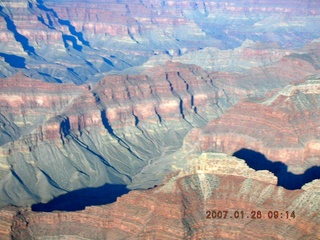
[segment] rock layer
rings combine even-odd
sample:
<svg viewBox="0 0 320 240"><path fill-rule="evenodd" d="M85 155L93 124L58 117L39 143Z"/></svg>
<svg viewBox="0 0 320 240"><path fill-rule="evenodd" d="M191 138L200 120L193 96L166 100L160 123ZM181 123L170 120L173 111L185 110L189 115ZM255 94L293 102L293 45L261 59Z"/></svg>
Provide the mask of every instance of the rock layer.
<svg viewBox="0 0 320 240"><path fill-rule="evenodd" d="M30 80L21 75L8 79L3 79L3 116L13 124L4 125L2 135L8 137L1 147L1 183L2 188L1 205L12 203L16 205L28 205L40 201L45 202L62 193L85 187L97 187L106 183L129 184L144 176L136 177L155 160L159 160L180 149L184 137L191 128L203 126L208 120L218 116L233 104L226 101L226 94L214 86L211 79L204 70L196 66L173 63L169 63L161 68L148 69L149 74L133 76L107 76L95 86L53 85L50 94L45 90L53 84ZM151 187L169 171L165 163L160 175L150 175L153 181L146 181L135 187ZM33 89L26 93L24 98L18 96L28 85L31 89L34 84L39 84L39 88ZM14 87L10 87L10 82L16 83ZM50 162L56 163L53 168Z"/></svg>
<svg viewBox="0 0 320 240"><path fill-rule="evenodd" d="M9 127L16 129L14 130L11 135L9 130L1 135L0 146L10 141L15 141L21 136L27 135L42 125L51 118L61 113L78 96L85 93L88 89L88 86L76 86L73 84L58 84L48 83L38 80L29 78L20 73L15 76L3 79L0 79L0 104L1 114L12 126L9 124L4 125L4 128ZM41 136L42 140L49 140L58 137L50 134L50 130L42 130L45 134Z"/></svg>
<svg viewBox="0 0 320 240"><path fill-rule="evenodd" d="M318 212L320 207L318 199L320 193L319 186L315 183L304 190L289 191L275 185L276 179L271 173L266 171L256 172L248 167L242 160L222 154L215 154L209 153L196 156L189 157L188 166L180 172L169 175L163 184L151 190L133 191L119 198L116 203L110 205L97 207L89 207L82 211L70 213L66 212L36 213L26 210L22 211L14 218L11 233L14 239L45 239L52 236L68 239L80 238L89 239L218 239L271 239L316 239L320 237L320 217ZM227 211L227 217L207 219L208 211ZM236 218L236 211L240 212L240 217ZM277 210L280 217L274 217Z"/></svg>
<svg viewBox="0 0 320 240"><path fill-rule="evenodd" d="M134 66L140 66L152 56L162 54L173 57L182 55L182 59L192 56L194 51L205 48L215 49L212 54L221 59L216 59L214 66L218 62L225 62L225 53L220 54L219 49L232 49L240 46L248 40L266 43L272 42L286 48L298 48L320 37L317 23L320 13L320 4L315 0L304 3L297 1L252 1L248 4L242 1L227 1L223 2L211 0L199 1L155 1L151 3L143 1L120 1L108 0L96 2L92 1L41 1L11 0L1 2L0 9L1 16L0 29L0 58L1 62L0 77L11 76L20 71L29 76L42 79L50 82L73 82L77 84L100 79L101 75L114 70L122 70ZM230 64L237 68L236 63Z"/></svg>
<svg viewBox="0 0 320 240"><path fill-rule="evenodd" d="M2 140L0 165L2 174L0 182L3 193L0 204L29 205L36 202L45 202L63 193L85 187L97 187L109 183L130 185L130 188L148 188L157 184L172 168L167 166L174 160L170 155L177 151L183 155L192 150L205 150L224 151L230 154L242 147L248 147L265 154L268 158L276 160L283 155L283 161L297 167L296 171L301 171L317 163L317 142L315 136L295 132L302 127L304 119L309 119L311 129L315 128L317 116L309 114L307 109L316 109L316 103L311 101L300 111L298 107L286 110L278 109L285 99L279 98L279 107L268 106L268 98L265 104L253 99L274 92L284 86L318 72L314 64L300 58L284 56L281 60L264 67L254 67L243 73L214 72L208 73L198 66L169 62L163 65L145 69L138 75L106 75L96 86L90 85L77 86L70 84L58 85L31 80L20 74L14 77L1 80L2 85L1 128ZM273 142L274 135L266 135L253 129L249 130L238 120L239 116L244 116L243 123L253 120L253 116L244 117L252 111L261 116L256 125L270 133L269 128L279 135L277 142ZM279 121L289 115L293 120L276 127L274 121ZM226 114L223 112L249 96L252 103L240 103ZM279 144L265 151L263 140ZM313 96L313 85L308 83L304 88ZM283 145L283 137L288 137L293 145ZM192 142L191 147L181 150L183 142ZM298 116L304 116L299 123L291 122ZM157 162L161 163L161 174L155 167ZM188 138L184 140L185 135L193 128L198 128L190 133ZM220 116L206 127L201 129L207 122ZM299 141L303 141L307 149L302 149ZM237 128L228 128L233 124L238 124ZM296 68L296 64L300 64L304 69ZM55 168L51 166L50 162L56 162ZM219 135L212 135L213 128ZM280 68L289 70L279 72Z"/></svg>
<svg viewBox="0 0 320 240"><path fill-rule="evenodd" d="M223 152L231 154L243 148L251 149L259 152L263 154L269 159L273 161L281 161L289 165L291 170L297 173L302 173L308 168L315 165L319 165L319 158L318 143L320 126L318 124L319 114L319 79L314 77L302 83L298 83L294 85L289 85L280 91L267 98L242 102L236 105L220 118L211 121L203 129L195 129L191 131L186 139L187 146L194 146L199 151L214 151ZM197 142L196 146L193 142Z"/></svg>
<svg viewBox="0 0 320 240"><path fill-rule="evenodd" d="M16 0L0 2L0 77L9 77L0 79L0 208L0 239L7 239L267 239L320 239L319 218L319 188L320 134L319 130L320 56L319 2L254 0L249 2L228 0L223 2L211 0L197 1L67 1ZM87 209L81 211L69 212L36 213L29 209L50 211L63 208L50 207L60 200L67 199L66 204L72 205L75 199L81 202L71 210ZM114 201L115 196L127 193L129 189L136 189L109 205L102 205ZM205 152L226 152L242 158L247 162L222 154ZM225 214L227 210L229 215L212 218L213 214ZM109 194L107 203L99 199ZM159 185L167 173L167 179Z"/></svg>

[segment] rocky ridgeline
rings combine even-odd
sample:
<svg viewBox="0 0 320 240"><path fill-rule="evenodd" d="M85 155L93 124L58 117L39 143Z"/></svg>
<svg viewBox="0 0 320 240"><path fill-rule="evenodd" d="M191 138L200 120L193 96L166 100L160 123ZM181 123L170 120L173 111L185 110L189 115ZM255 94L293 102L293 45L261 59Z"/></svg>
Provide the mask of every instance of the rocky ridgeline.
<svg viewBox="0 0 320 240"><path fill-rule="evenodd" d="M300 82L308 76L319 73L315 64L295 56L287 55L277 61L264 67L253 67L244 72L208 72L195 65L170 62L152 68L146 67L137 75L130 74L105 76L98 84L77 86L70 84L55 84L29 79L21 74L13 77L1 80L1 123L1 188L3 192L1 204L29 205L36 202L45 202L63 193L85 187L96 187L109 183L129 185L133 188L147 188L156 185L171 170L170 163L175 159L168 156L180 150L184 142L191 142L191 146L184 149L181 156L192 150L204 151L209 150L225 152L231 154L241 148L247 147L263 153L270 159L279 159L298 167L300 172L316 163L318 154L315 136L303 134L303 119L309 119L310 129L316 128L317 117L296 107L285 111L281 109L282 99L278 100L279 107L270 106L271 100L260 98L267 94L272 99L276 99L278 89L285 87L282 91L286 92L293 82ZM308 83L304 85L301 100L306 92L314 93L314 86ZM317 108L317 103L311 101L305 108L311 110ZM306 116L298 123L292 122L296 115ZM44 188L38 187L41 182L46 183ZM156 162L163 170L160 175ZM283 137L287 138L288 144L283 143ZM235 105L231 110L224 114L226 110ZM52 168L51 162L57 163ZM249 97L250 101L242 102ZM301 140L305 144L301 148Z"/></svg>
<svg viewBox="0 0 320 240"><path fill-rule="evenodd" d="M70 105L73 100L80 95L88 91L88 86L76 86L73 84L60 84L48 83L38 80L29 78L20 73L15 76L3 79L0 79L0 104L2 120L10 123L3 126L0 143L2 145L8 142L11 142L31 133L41 126L50 119L62 113L65 108ZM55 129L44 130L46 136L42 136L42 140L55 139L56 135L51 135L50 132L54 133ZM10 131L13 127L16 131Z"/></svg>
<svg viewBox="0 0 320 240"><path fill-rule="evenodd" d="M201 129L195 129L190 132L186 138L187 148L193 146L199 151L216 151L231 154L243 148L251 149L259 152L263 154L272 161L280 161L289 165L291 170L297 173L302 173L309 168L318 164L320 155L319 148L319 124L317 120L319 116L320 91L319 78L311 78L305 82L289 85L269 98L254 100L248 100L235 105L220 118L210 121L206 126ZM197 144L193 144L197 140Z"/></svg>
<svg viewBox="0 0 320 240"><path fill-rule="evenodd" d="M188 63L196 61L194 56L199 57L204 53L214 56L217 60L205 59L208 68L214 70L227 68L240 69L253 65L250 61L244 61L245 66L238 66L237 61L228 61L228 56L232 59L240 53L231 50L244 44L247 40L266 43L272 42L276 44L279 52L259 52L260 56L267 56L262 59L257 58L265 64L276 59L285 52L282 48L298 48L311 41L320 37L316 18L320 15L320 7L318 1L301 2L297 1L251 1L249 5L242 1L155 1L151 2L106 0L102 2L90 1L78 1L75 8L75 1L9 1L1 1L0 10L1 15L0 30L0 56L1 62L0 77L11 76L20 71L31 77L51 82L73 82L77 84L100 80L101 76L111 71L119 71L135 66L139 66L148 61L150 57L157 55L165 55L183 61L191 57ZM244 51L240 54L251 55L250 51ZM204 49L198 54L194 51ZM231 51L219 53L224 49Z"/></svg>
<svg viewBox="0 0 320 240"><path fill-rule="evenodd" d="M233 105L226 100L227 94L217 88L204 70L196 66L173 63L168 63L164 66L154 68L154 74L130 76L107 76L94 87L46 83L30 79L20 74L14 77L0 80L3 86L1 113L3 117L1 133L2 144L1 149L1 185L2 189L1 206L10 203L17 205L27 205L40 201L47 201L58 195L78 188L99 186L106 183L129 184L133 182L132 178L153 161L176 151L182 146L183 138L191 128L203 126L208 120L219 116L228 108ZM154 181L159 182L170 169L164 165L160 175ZM144 187L154 186L153 182L144 181ZM39 188L39 184L47 187ZM33 84L38 84L36 89Z"/></svg>
<svg viewBox="0 0 320 240"><path fill-rule="evenodd" d="M16 1L0 2L0 66L0 133L0 239L47 239L53 236L66 239L125 239L199 239L203 238L240 239L251 237L255 239L320 239L319 218L319 148L320 38L318 22L320 5L318 1L251 1L249 5L243 1L100 1L74 1ZM61 199L65 205L75 205L74 198L82 205L73 212L36 213L32 211L53 205ZM114 201L102 201L101 192L111 193L110 186L121 187L135 190ZM212 219L213 210L222 214L228 210L228 218ZM207 152L222 152L228 155Z"/></svg>
<svg viewBox="0 0 320 240"><path fill-rule="evenodd" d="M320 220L318 212L320 207L318 199L320 193L318 184L305 190L291 191L275 186L276 179L270 172L264 171L257 172L249 168L242 160L222 154L205 153L188 158L186 167L182 171L169 175L164 182L154 189L133 191L117 199L116 203L110 205L89 207L82 211L71 212L36 213L26 209L21 209L17 215L11 208L1 212L3 239L31 239L35 238L42 239L52 236L68 239L126 239L204 239L242 239L266 239L270 238L281 239L318 239L320 235Z"/></svg>

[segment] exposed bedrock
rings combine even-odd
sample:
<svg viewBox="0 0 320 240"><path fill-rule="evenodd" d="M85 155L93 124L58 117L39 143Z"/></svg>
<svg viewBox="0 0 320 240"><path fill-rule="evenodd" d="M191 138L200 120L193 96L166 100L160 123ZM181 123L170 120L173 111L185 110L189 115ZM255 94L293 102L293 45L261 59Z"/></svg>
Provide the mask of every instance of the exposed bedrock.
<svg viewBox="0 0 320 240"><path fill-rule="evenodd" d="M27 209L20 210L18 214L9 209L1 213L1 221L5 223L2 228L9 240L9 233L13 239L47 239L50 235L66 239L131 239L244 239L318 239L320 235L319 200L319 184L317 180L305 186L302 190L290 191L276 186L276 177L268 171L255 171L247 166L242 160L222 154L205 153L199 156L195 155L185 160L185 168L177 173L169 175L162 184L150 190L140 190L132 191L118 199L116 203L110 205L87 207L84 211L70 212L34 213ZM12 221L12 228L8 227L10 221Z"/></svg>
<svg viewBox="0 0 320 240"><path fill-rule="evenodd" d="M253 75L259 71L255 78L250 79L243 73L206 72L199 66L168 62L163 65L145 69L140 75L112 75L104 77L96 86L46 83L29 79L21 74L7 79L1 79L1 140L1 179L0 184L2 189L1 204L29 205L38 202L46 202L61 194L84 187L98 187L107 183L127 185L131 188L149 188L159 183L164 176L172 170L171 164L176 161L174 153L179 152L179 158L184 158L192 150L206 151L210 150L226 152L231 154L243 147L250 148L265 154L268 159L280 160L304 170L318 160L317 143L312 132L308 135L300 130L304 122L308 121L310 129L315 129L317 116L310 112L318 107L313 96L304 100L307 90L311 94L317 88L305 83L305 91L300 93L295 109L281 110L280 105L289 103L282 100L279 92L279 106L270 104L278 99L274 95L264 103L258 102L242 102L224 115L225 111L245 98L261 97L266 93L282 88L285 83L295 82L317 72L313 65L303 60L287 58L264 68L250 70ZM293 67L298 62L303 64L305 71ZM250 128L245 125L252 120L258 128ZM277 71L282 67L290 68L293 72ZM287 146L281 139L288 139ZM288 92L289 85L283 92ZM263 128L267 135L263 135Z"/></svg>
<svg viewBox="0 0 320 240"><path fill-rule="evenodd" d="M3 127L15 128L16 130L11 137L15 140L17 140L14 135L24 136L38 128L42 126L46 121L62 112L76 97L88 91L88 86L76 86L73 84L62 84L62 85L44 82L39 80L29 78L20 73L16 75L5 79L0 79L0 104L1 114L6 117L7 121L11 123L3 125ZM48 139L55 138L55 136L50 136L50 129L47 129L48 136L41 136ZM2 140L1 145L5 144Z"/></svg>
<svg viewBox="0 0 320 240"><path fill-rule="evenodd" d="M108 76L101 80L95 87L82 85L78 87L68 84L57 85L29 79L21 74L11 78L1 80L3 94L1 94L2 113L11 123L7 125L5 121L1 133L4 138L1 148L1 204L29 205L36 202L45 202L60 194L84 187L97 187L107 183L130 185L134 188L147 188L156 185L171 169L171 161L175 160L168 156L181 148L184 137L192 127L202 127L208 120L219 116L232 105L232 101L228 101L226 93L218 89L204 70L195 66L172 63L154 68L153 74L132 76ZM149 173L146 180L145 173L153 163L158 161L162 163L157 175ZM242 96L234 94L233 99L234 103Z"/></svg>
<svg viewBox="0 0 320 240"><path fill-rule="evenodd" d="M303 1L239 0L216 1L212 0L193 1L155 0L90 0L82 1L64 0L1 0L0 8L0 239L267 239L320 239L320 179L320 2L316 0Z"/></svg>
<svg viewBox="0 0 320 240"><path fill-rule="evenodd" d="M315 165L319 166L320 153L319 148L320 127L319 123L320 83L319 78L311 78L303 82L290 85L266 98L247 100L236 105L229 110L220 118L210 121L206 126L201 129L193 129L186 138L185 143L186 148L194 147L198 151L216 151L231 154L244 148L253 150L262 153L271 161L280 161L288 165L290 171L301 174L307 169Z"/></svg>
<svg viewBox="0 0 320 240"><path fill-rule="evenodd" d="M200 60L203 53L219 59L203 59L211 70L220 70L224 68L242 69L254 65L266 64L275 60L284 53L283 49L295 49L301 47L315 39L320 38L320 29L317 23L320 13L320 4L316 1L298 2L287 1L275 2L270 0L264 1L252 1L248 3L236 1L155 1L151 3L138 1L122 1L106 0L101 2L89 1L58 1L26 0L12 1L7 0L0 3L0 77L11 76L20 71L31 77L38 78L50 82L73 82L77 84L98 80L101 76L111 71L117 71L129 68L133 66L140 66L155 55L165 55L186 62L191 56L191 64ZM256 58L260 63L255 64L245 60L238 62L235 57L240 53L232 50L245 44L248 40L265 44L273 43L277 51L262 51L258 54L266 59ZM242 51L241 58L249 55L251 51ZM219 52L226 49L231 49L225 52ZM196 52L201 49L200 53Z"/></svg>

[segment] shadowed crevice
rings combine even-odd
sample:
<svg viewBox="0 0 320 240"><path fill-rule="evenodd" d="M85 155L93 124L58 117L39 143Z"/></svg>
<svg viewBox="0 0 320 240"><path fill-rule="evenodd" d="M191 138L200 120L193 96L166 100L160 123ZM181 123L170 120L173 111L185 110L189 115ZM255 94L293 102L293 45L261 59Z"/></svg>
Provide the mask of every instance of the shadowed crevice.
<svg viewBox="0 0 320 240"><path fill-rule="evenodd" d="M47 8L42 0L37 0L37 6L39 9L44 11L47 12L47 17L49 22L49 26L53 28L53 24L51 19L48 14L48 13L52 13L54 17L58 20L59 24L63 25L68 27L69 32L74 36L74 39L78 38L77 39L84 45L90 47L90 43L84 39L83 34L84 33L76 31L76 29L71 23L69 20L65 20L60 18L55 10L51 8ZM83 48L81 47L82 46L76 45L79 49L79 47ZM64 35L65 36L71 37L72 36ZM75 46L75 44L73 45Z"/></svg>
<svg viewBox="0 0 320 240"><path fill-rule="evenodd" d="M267 170L273 173L278 179L278 186L281 186L289 190L301 189L303 185L312 181L316 179L320 179L320 166L314 166L308 169L302 174L294 174L288 171L288 166L281 162L274 162L269 160L262 154L258 152L248 149L243 148L232 155L236 157L245 160L246 164L251 168L255 169L256 171L261 170Z"/></svg>
<svg viewBox="0 0 320 240"><path fill-rule="evenodd" d="M42 10L47 12L51 12L52 13L54 17L58 18L58 16L56 12L52 9L47 8L44 4L42 0L37 0L37 7Z"/></svg>
<svg viewBox="0 0 320 240"><path fill-rule="evenodd" d="M104 127L108 132L110 135L117 138L117 137L114 132L113 129L110 124L106 115L106 110L102 110L101 113L101 117L102 123Z"/></svg>
<svg viewBox="0 0 320 240"><path fill-rule="evenodd" d="M179 110L181 115L184 120L185 118L183 105L183 101L181 98L179 101Z"/></svg>
<svg viewBox="0 0 320 240"><path fill-rule="evenodd" d="M65 48L68 48L69 46L69 42L73 43L72 44L72 46L75 50L80 51L82 50L82 46L78 45L77 42L76 38L73 36L63 34L62 37L64 44Z"/></svg>
<svg viewBox="0 0 320 240"><path fill-rule="evenodd" d="M138 116L134 114L134 111L132 111L132 115L134 116L135 122L135 126L137 127L138 126L140 121Z"/></svg>
<svg viewBox="0 0 320 240"><path fill-rule="evenodd" d="M84 45L90 47L90 45L88 41L84 40L83 35L83 33L81 32L77 32L75 28L70 22L71 21L65 20L63 20L58 18L58 22L62 25L64 25L68 27L69 31L72 35L76 36L79 41Z"/></svg>
<svg viewBox="0 0 320 240"><path fill-rule="evenodd" d="M60 133L62 137L67 137L70 133L70 129L71 129L70 125L70 121L68 117L67 117L61 121L60 124Z"/></svg>
<svg viewBox="0 0 320 240"><path fill-rule="evenodd" d="M106 58L102 57L103 61L109 65L113 67L115 67L113 63L111 61Z"/></svg>
<svg viewBox="0 0 320 240"><path fill-rule="evenodd" d="M0 113L0 146L1 146L9 142L13 142L18 139L21 135L21 131L19 127L14 123L9 121L6 116Z"/></svg>
<svg viewBox="0 0 320 240"><path fill-rule="evenodd" d="M109 161L102 156L96 149L94 150L91 149L85 142L81 141L78 137L73 134L72 134L67 135L71 138L68 139L72 139L75 142L81 147L85 149L93 155L99 158L100 161L111 169L118 174L125 176L130 181L132 181L131 177L128 175L123 173L118 170L108 162Z"/></svg>
<svg viewBox="0 0 320 240"><path fill-rule="evenodd" d="M100 114L102 122L102 123L104 127L112 137L114 137L122 147L126 148L128 152L138 159L142 161L145 161L135 153L128 144L124 141L118 136L115 133L109 122L108 118L107 117L106 110L104 109L105 110L101 110ZM96 95L98 94L94 94L95 97L97 102L97 104L100 100L99 96ZM138 124L139 119L136 119L136 124Z"/></svg>
<svg viewBox="0 0 320 240"><path fill-rule="evenodd" d="M4 58L4 61L10 65L11 67L18 68L24 68L26 67L25 62L25 58L21 57L15 55L7 54L0 52L0 56Z"/></svg>
<svg viewBox="0 0 320 240"><path fill-rule="evenodd" d="M162 124L162 120L163 121L161 116L158 112L156 108L154 108L154 111L158 118L160 124Z"/></svg>
<svg viewBox="0 0 320 240"><path fill-rule="evenodd" d="M34 48L31 46L29 44L28 38L27 38L18 32L17 29L16 25L15 25L13 20L5 13L4 14L3 9L0 5L0 17L1 15L4 19L6 23L7 27L8 30L12 32L16 41L20 43L25 52L27 52L28 55L37 55Z"/></svg>
<svg viewBox="0 0 320 240"><path fill-rule="evenodd" d="M47 203L39 203L32 205L31 210L37 212L50 212L58 210L61 211L73 211L84 210L88 206L92 206L109 204L115 202L117 198L129 192L125 185L104 184L103 186L95 188L86 188L73 191L59 196L55 198Z"/></svg>
<svg viewBox="0 0 320 240"><path fill-rule="evenodd" d="M54 28L52 25L52 21L50 24L50 19L48 24L46 23L44 18L42 17L44 16L39 16L37 17L38 21L39 21L47 27L51 29L55 29Z"/></svg>
<svg viewBox="0 0 320 240"><path fill-rule="evenodd" d="M58 83L63 83L62 80L61 80L46 73L40 72L38 72L40 75L47 79L52 79L56 81Z"/></svg>

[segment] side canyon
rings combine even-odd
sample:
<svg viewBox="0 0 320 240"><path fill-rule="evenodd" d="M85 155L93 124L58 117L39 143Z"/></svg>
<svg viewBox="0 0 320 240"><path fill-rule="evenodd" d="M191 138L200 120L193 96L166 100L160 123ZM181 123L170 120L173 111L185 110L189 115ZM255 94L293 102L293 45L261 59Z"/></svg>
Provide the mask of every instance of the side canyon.
<svg viewBox="0 0 320 240"><path fill-rule="evenodd" d="M130 1L108 0L72 1L12 0L0 2L0 239L311 239L320 239L320 51L320 2L254 0L249 3L241 0L165 1Z"/></svg>

